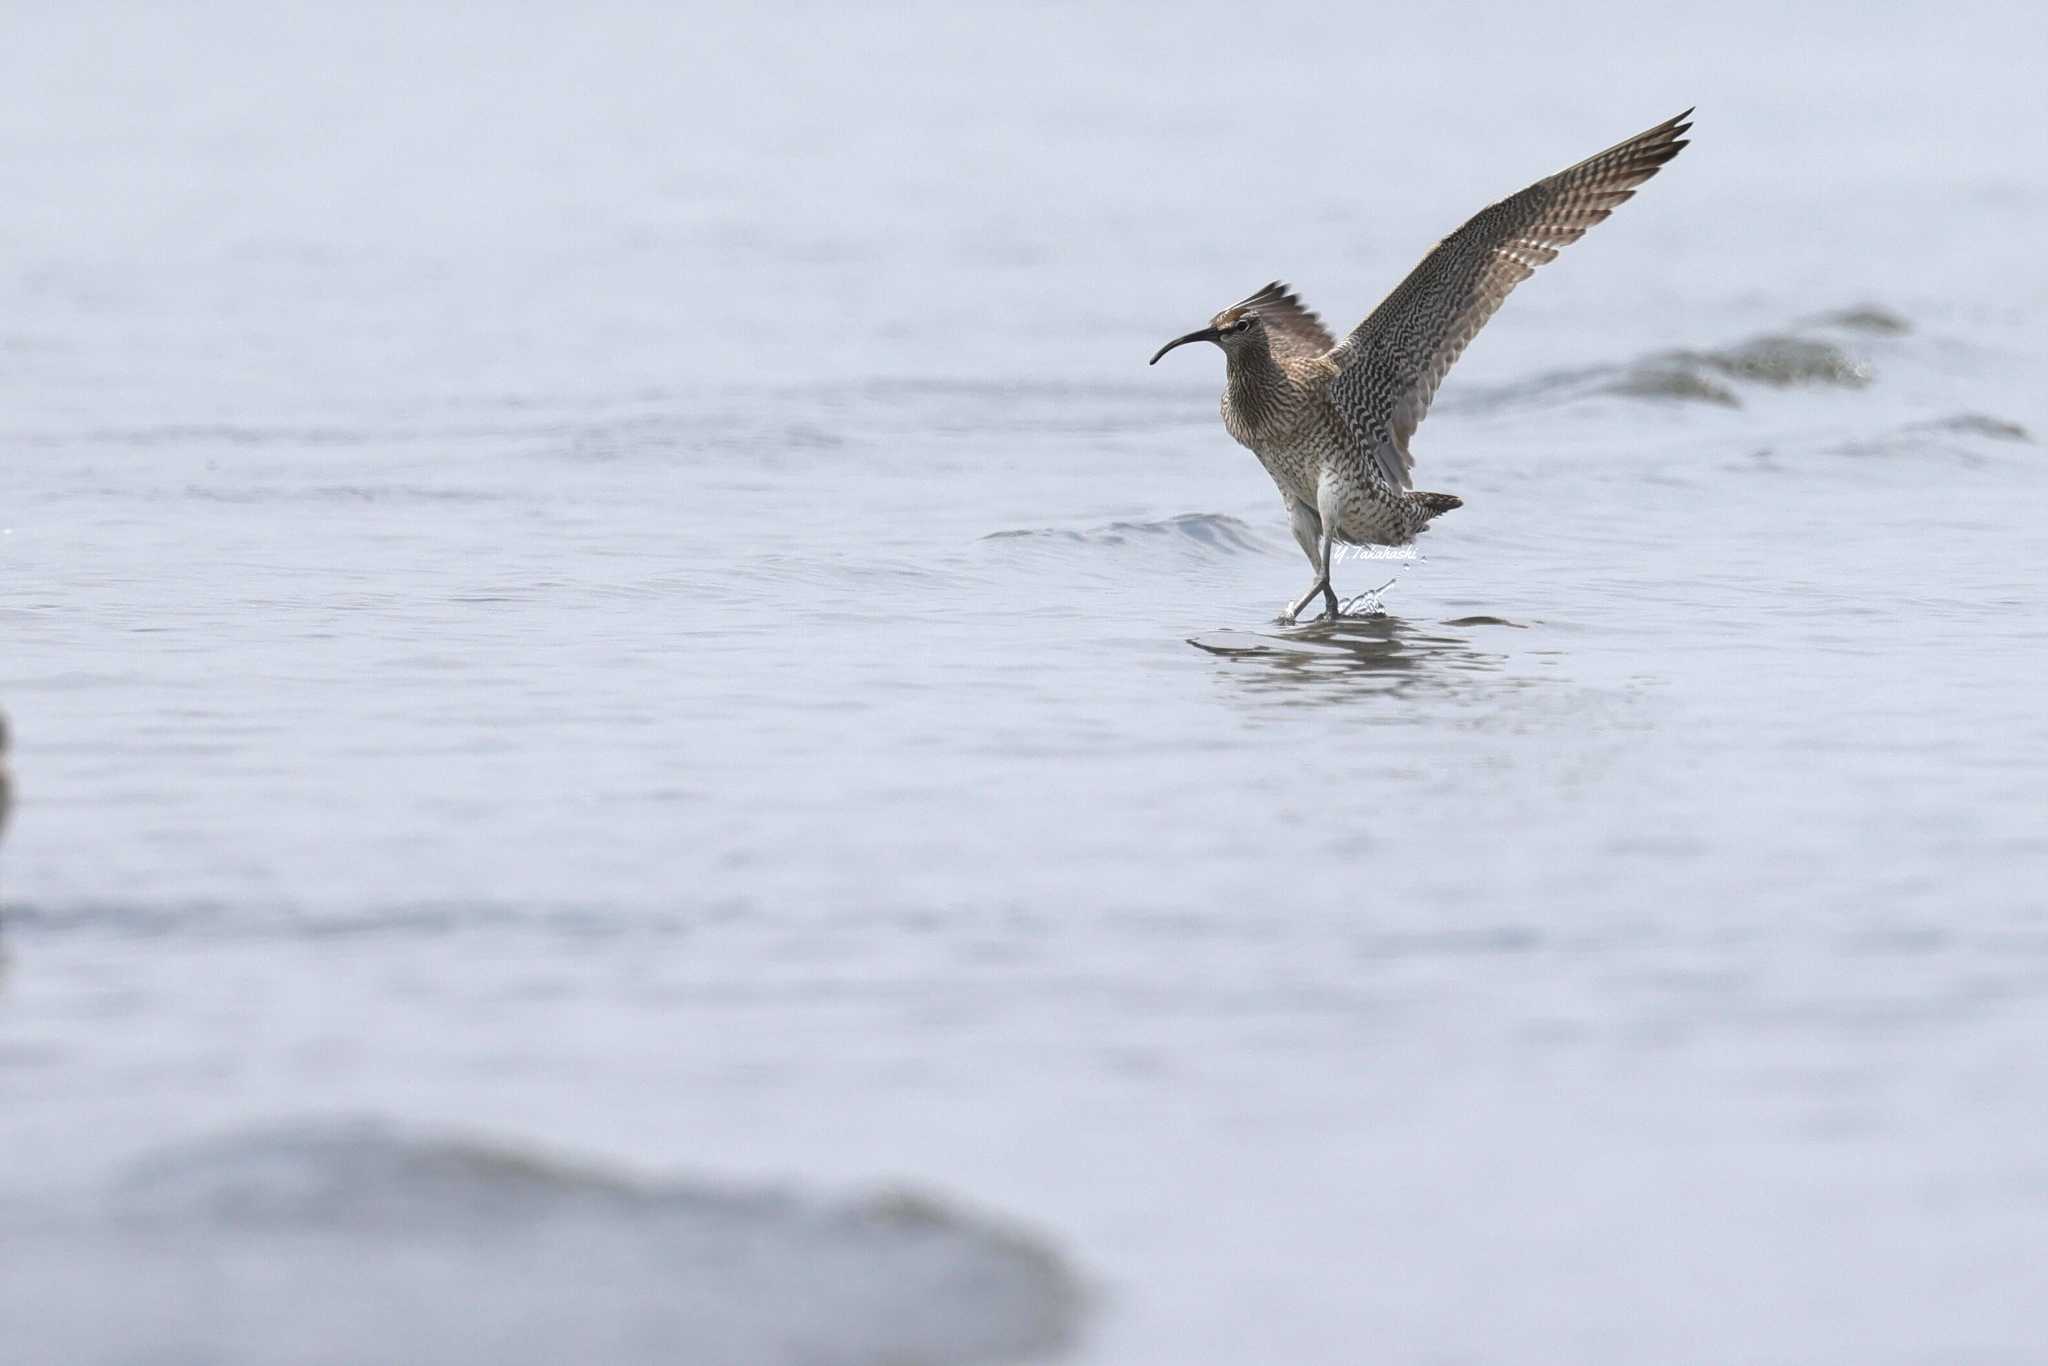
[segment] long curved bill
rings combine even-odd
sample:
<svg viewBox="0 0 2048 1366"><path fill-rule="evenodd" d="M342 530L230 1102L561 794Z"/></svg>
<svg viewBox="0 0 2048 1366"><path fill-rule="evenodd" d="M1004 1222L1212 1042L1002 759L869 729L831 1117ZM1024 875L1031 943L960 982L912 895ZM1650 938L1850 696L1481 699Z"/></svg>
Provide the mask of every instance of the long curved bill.
<svg viewBox="0 0 2048 1366"><path fill-rule="evenodd" d="M1160 358L1175 348L1188 343L1219 340L1219 333L1212 327L1193 332L1166 343L1149 361L1148 365L1156 364Z"/></svg>

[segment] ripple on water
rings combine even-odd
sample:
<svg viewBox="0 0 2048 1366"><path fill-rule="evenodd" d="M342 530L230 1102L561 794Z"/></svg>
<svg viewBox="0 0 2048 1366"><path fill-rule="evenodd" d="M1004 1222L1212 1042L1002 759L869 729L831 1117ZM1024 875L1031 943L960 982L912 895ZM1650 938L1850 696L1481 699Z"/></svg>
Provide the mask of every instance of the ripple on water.
<svg viewBox="0 0 2048 1366"><path fill-rule="evenodd" d="M2027 428L2019 423L1983 414L1964 413L1915 424L1907 430L1984 437L1999 441L2033 444L2034 438Z"/></svg>
<svg viewBox="0 0 2048 1366"><path fill-rule="evenodd" d="M1242 519L1222 514L1187 513L1165 519L1115 522L1090 529L1039 528L996 531L983 537L984 541L1017 541L1117 547L1142 544L1191 546L1207 550L1231 552L1252 552L1266 550L1266 545Z"/></svg>
<svg viewBox="0 0 2048 1366"><path fill-rule="evenodd" d="M2014 453L1998 451L1998 446L2033 445L2033 438L2024 425L1981 414L1967 413L1912 423L1879 434L1844 442L1831 448L1834 453L1861 460L1935 462L1980 469Z"/></svg>
<svg viewBox="0 0 2048 1366"><path fill-rule="evenodd" d="M1878 305L1865 303L1823 314L1809 320L1813 325L1833 328L1876 336L1904 336L1913 329L1907 319L1895 312Z"/></svg>
<svg viewBox="0 0 2048 1366"><path fill-rule="evenodd" d="M402 1135L368 1123L330 1123L243 1134L165 1151L142 1161L98 1196L46 1209L0 1208L0 1313L23 1360L336 1363L413 1360L443 1363L717 1362L740 1366L832 1366L997 1361L1056 1350L1072 1336L1080 1302L1075 1278L1057 1255L1013 1230L924 1196L901 1193L845 1202L790 1192L638 1178L489 1143Z"/></svg>

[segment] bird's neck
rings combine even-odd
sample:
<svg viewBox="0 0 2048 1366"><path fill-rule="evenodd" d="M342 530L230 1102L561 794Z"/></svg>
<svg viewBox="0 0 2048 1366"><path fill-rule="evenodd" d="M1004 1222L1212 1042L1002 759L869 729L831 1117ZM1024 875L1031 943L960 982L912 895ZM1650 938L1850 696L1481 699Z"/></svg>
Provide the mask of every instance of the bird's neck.
<svg viewBox="0 0 2048 1366"><path fill-rule="evenodd" d="M1284 410L1288 383L1265 338L1261 335L1229 353L1227 364L1227 396L1230 408L1248 427L1256 429L1278 419Z"/></svg>

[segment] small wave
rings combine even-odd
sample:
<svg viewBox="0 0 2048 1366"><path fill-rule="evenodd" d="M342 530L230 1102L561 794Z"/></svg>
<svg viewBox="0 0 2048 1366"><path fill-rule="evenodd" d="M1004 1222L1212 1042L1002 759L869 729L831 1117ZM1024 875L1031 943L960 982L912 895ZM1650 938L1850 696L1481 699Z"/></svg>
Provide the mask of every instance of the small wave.
<svg viewBox="0 0 2048 1366"><path fill-rule="evenodd" d="M1966 413L1916 424L1906 430L1987 437L1995 440L2028 444L2035 444L2035 439L2026 427L2018 423L1983 414Z"/></svg>
<svg viewBox="0 0 2048 1366"><path fill-rule="evenodd" d="M1529 405L1548 406L1600 395L1740 408L1744 387L1864 389L1874 383L1873 365L1834 337L1813 333L1850 332L1874 338L1899 336L1911 330L1905 320L1876 306L1866 305L1812 318L1785 330L1766 333L1728 346L1660 351L1629 362L1549 372L1487 390L1454 394L1448 402L1458 409L1493 412Z"/></svg>
<svg viewBox="0 0 2048 1366"><path fill-rule="evenodd" d="M1602 392L1629 397L1707 402L1728 407L1740 407L1740 400L1733 389L1692 369L1676 366L1643 365L1620 374L1602 386Z"/></svg>
<svg viewBox="0 0 2048 1366"><path fill-rule="evenodd" d="M485 504L507 501L509 495L489 490L415 484L298 486L261 487L190 484L185 491L187 496L202 501L252 505L297 502L352 502L386 504Z"/></svg>
<svg viewBox="0 0 2048 1366"><path fill-rule="evenodd" d="M1911 333L1911 324L1901 315L1877 305L1864 304L1820 315L1810 320L1813 325L1829 327L1876 336L1902 336Z"/></svg>
<svg viewBox="0 0 2048 1366"><path fill-rule="evenodd" d="M184 938L216 940L341 939L365 936L440 937L461 932L526 933L577 941L597 941L631 935L665 937L688 932L696 917L723 917L734 912L732 904L706 903L682 918L668 910L642 913L611 905L453 899L358 905L337 909L269 900L254 903L164 900L55 902L9 901L0 904L0 941L10 933L41 938L75 935L129 939Z"/></svg>
<svg viewBox="0 0 2048 1366"><path fill-rule="evenodd" d="M1987 441L2004 445L2035 444L2031 433L2019 423L1977 413L1965 413L1908 424L1878 436L1849 442L1834 448L1838 454L1867 459L1923 459L1932 456L1973 468L1993 463L1998 457L1986 448Z"/></svg>
<svg viewBox="0 0 2048 1366"><path fill-rule="evenodd" d="M665 411L627 413L568 424L549 434L544 448L550 455L575 462L600 464L621 461L746 457L765 468L774 469L845 449L850 443L844 431L817 422L788 419L729 398L687 412Z"/></svg>
<svg viewBox="0 0 2048 1366"><path fill-rule="evenodd" d="M84 1203L0 1203L0 1315L22 1360L191 1360L234 1365L414 1360L520 1366L577 1360L635 1364L710 1360L737 1366L876 1366L891 1362L968 1363L1043 1356L1069 1345L1083 1302L1077 1278L1053 1250L1001 1223L912 1191L841 1200L790 1190L650 1178L490 1141L402 1134L375 1122L331 1121L239 1133L157 1152ZM118 1313L109 1312L108 1287L120 1287Z"/></svg>
<svg viewBox="0 0 2048 1366"><path fill-rule="evenodd" d="M1871 383L1871 366L1833 343L1794 335L1766 335L1727 349L1700 353L1688 353L1685 358L1731 377L1779 387L1814 385L1860 388Z"/></svg>
<svg viewBox="0 0 2048 1366"><path fill-rule="evenodd" d="M381 438L390 439L395 433L365 427L217 422L170 423L91 429L75 433L53 434L53 440L69 438L101 444L140 447L205 445L319 447L364 445Z"/></svg>
<svg viewBox="0 0 2048 1366"><path fill-rule="evenodd" d="M1118 546L1142 544L1183 543L1228 552L1264 550L1266 544L1240 519L1228 515L1191 513L1158 520L1114 522L1088 530L1048 528L995 531L981 538L986 541L1051 541L1098 546Z"/></svg>
<svg viewBox="0 0 2048 1366"><path fill-rule="evenodd" d="M217 422L166 423L112 427L16 429L0 432L0 439L34 447L213 448L289 449L336 448L499 440L528 434L526 428L499 424L425 424L399 421L356 426Z"/></svg>

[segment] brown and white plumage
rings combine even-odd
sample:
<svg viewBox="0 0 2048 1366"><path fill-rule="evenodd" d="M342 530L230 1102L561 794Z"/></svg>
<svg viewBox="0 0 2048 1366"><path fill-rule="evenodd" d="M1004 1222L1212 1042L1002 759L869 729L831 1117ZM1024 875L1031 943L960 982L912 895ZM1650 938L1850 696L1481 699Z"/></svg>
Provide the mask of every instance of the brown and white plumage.
<svg viewBox="0 0 2048 1366"><path fill-rule="evenodd" d="M1167 343L1152 360L1189 341L1212 341L1227 353L1224 423L1233 437L1255 453L1281 490L1298 541L1318 571L1317 583L1282 615L1288 621L1320 592L1331 615L1338 611L1329 575L1332 542L1407 544L1436 516L1461 504L1454 495L1413 491L1410 441L1450 367L1514 287L1608 215L1685 146L1690 109L1485 209L1436 246L1378 307L1339 344L1287 286L1276 281L1214 317L1208 327Z"/></svg>
<svg viewBox="0 0 2048 1366"><path fill-rule="evenodd" d="M1515 286L1602 220L1686 146L1691 109L1483 210L1437 246L1328 357L1338 370L1329 388L1333 403L1390 484L1411 488L1413 461L1408 443L1450 367Z"/></svg>
<svg viewBox="0 0 2048 1366"><path fill-rule="evenodd" d="M1243 311L1256 312L1272 335L1275 351L1305 358L1322 356L1336 347L1336 341L1315 313L1307 309L1285 283L1274 281L1233 307L1232 313Z"/></svg>

